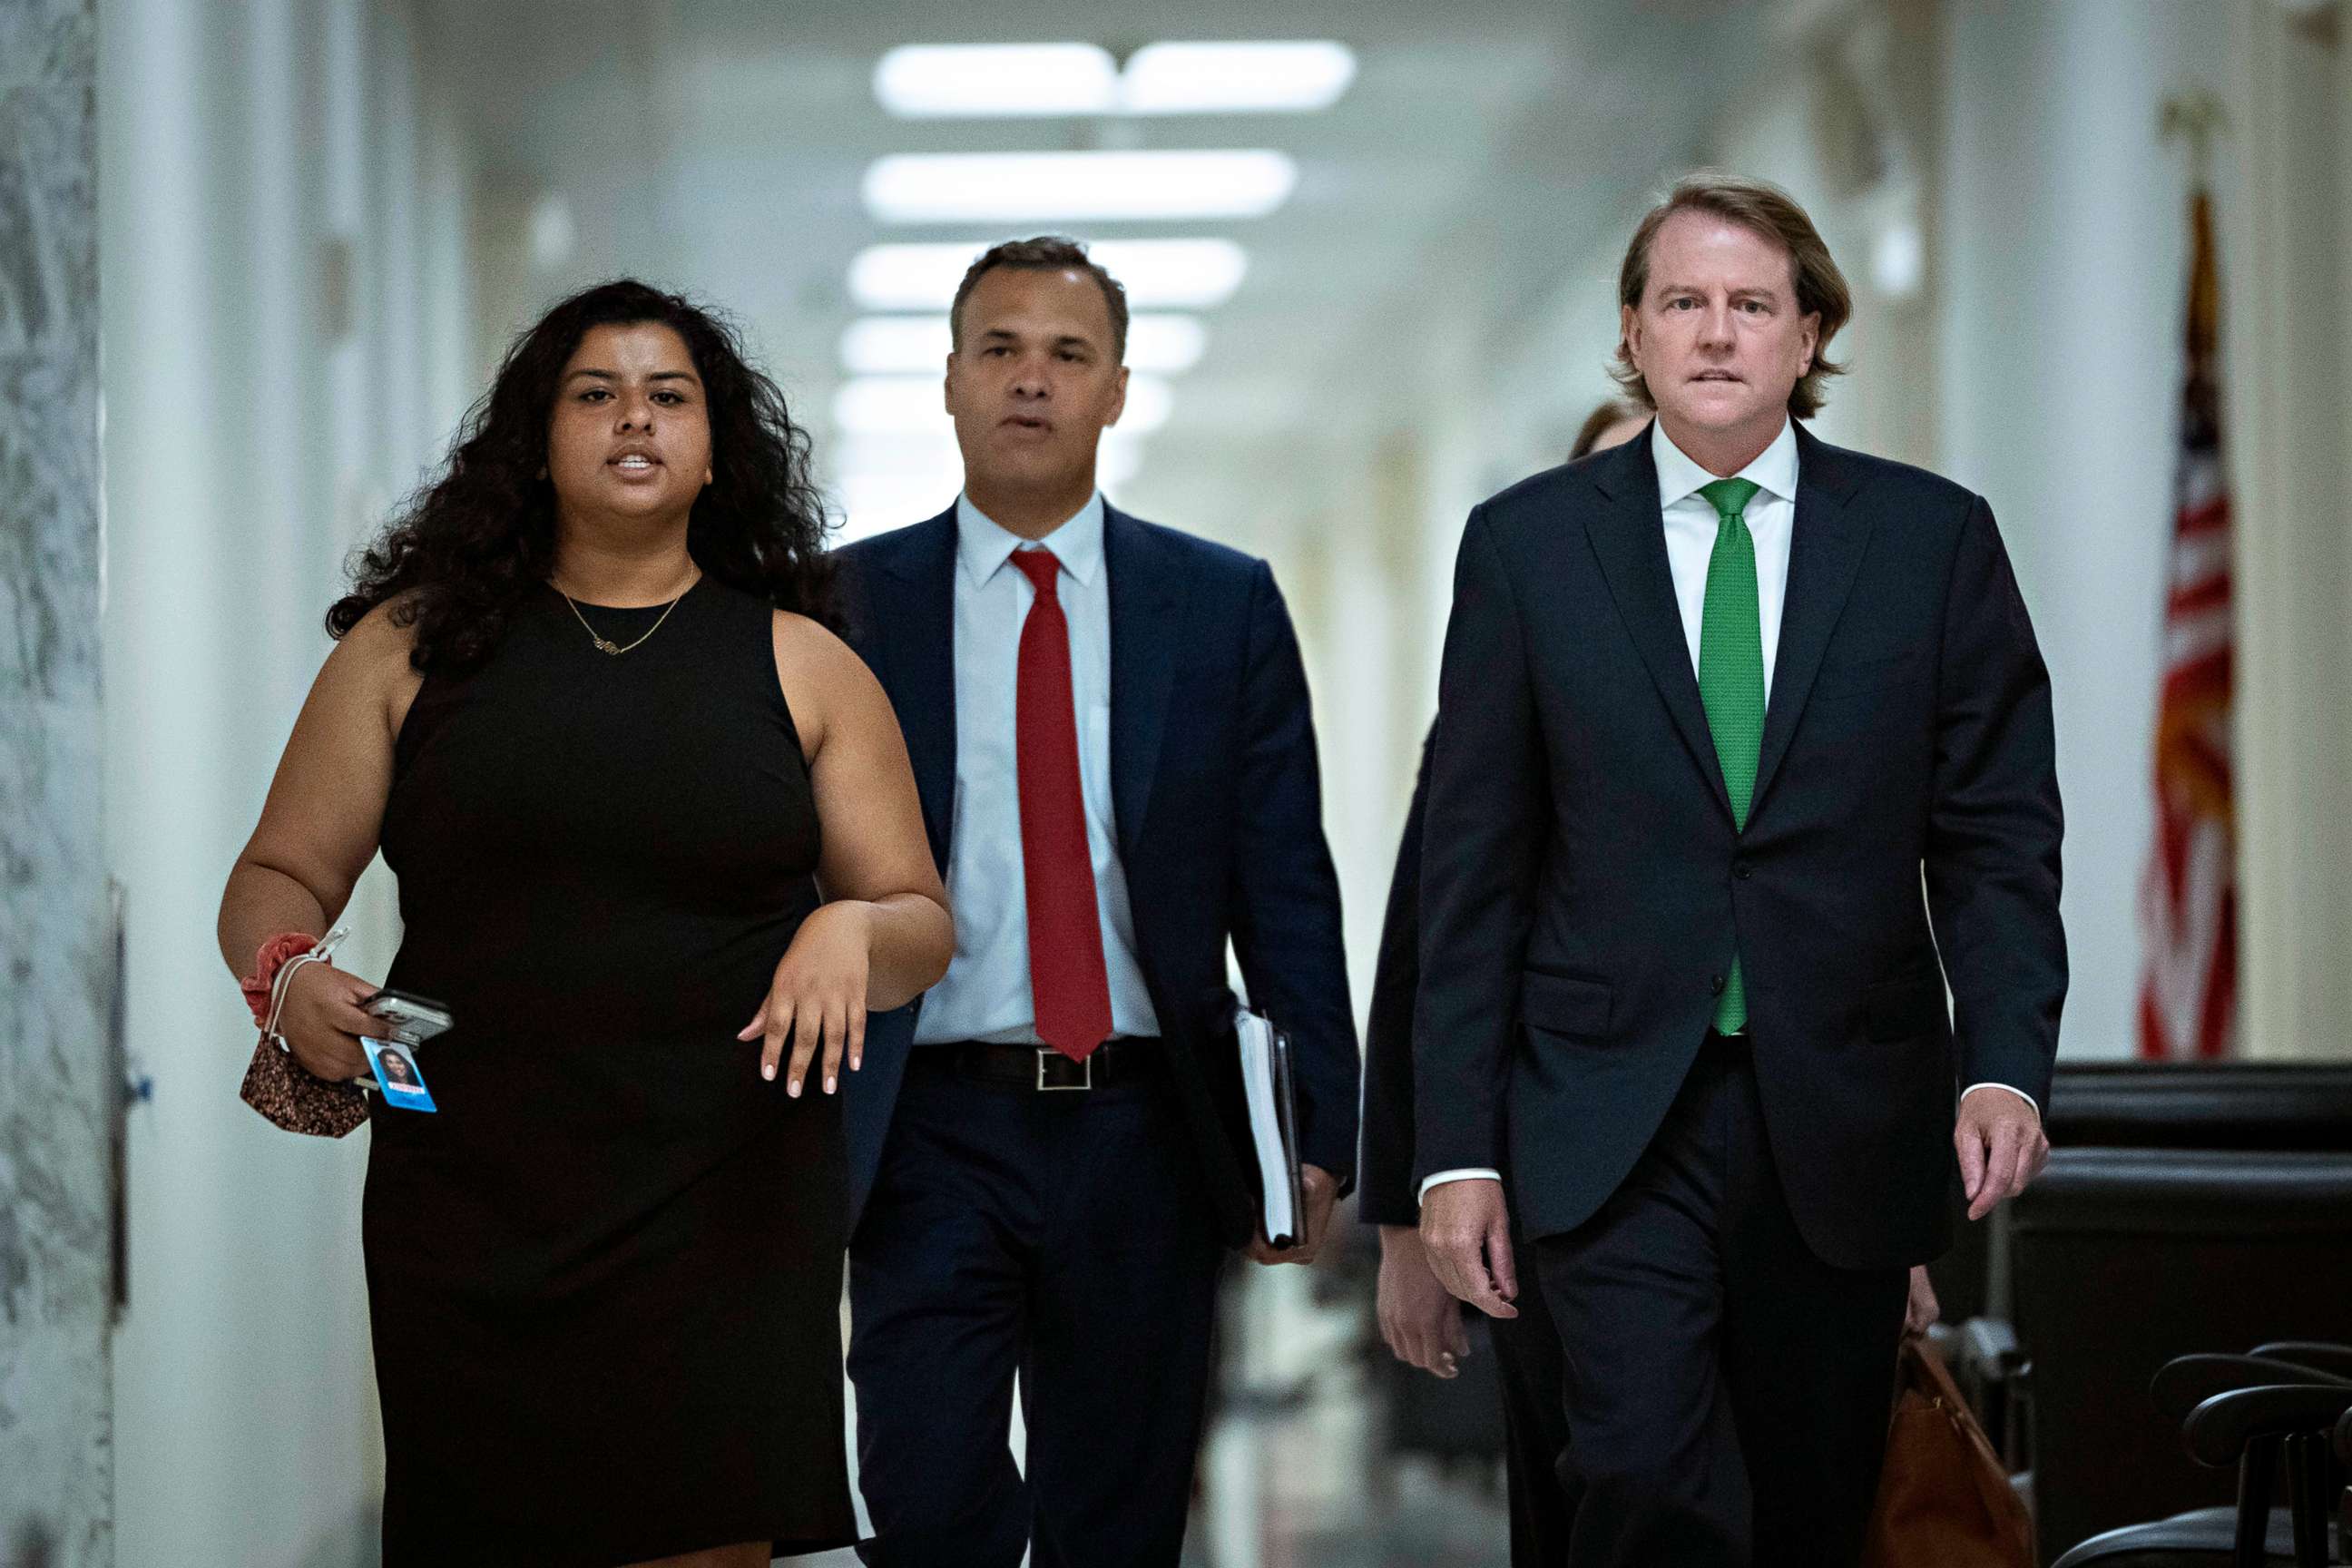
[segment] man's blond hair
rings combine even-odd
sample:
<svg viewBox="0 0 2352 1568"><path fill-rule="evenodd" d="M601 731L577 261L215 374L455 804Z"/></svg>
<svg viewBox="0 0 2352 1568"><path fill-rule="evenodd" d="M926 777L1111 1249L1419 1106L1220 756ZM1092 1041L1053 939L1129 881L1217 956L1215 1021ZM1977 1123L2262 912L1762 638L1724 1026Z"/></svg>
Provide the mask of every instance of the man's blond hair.
<svg viewBox="0 0 2352 1568"><path fill-rule="evenodd" d="M1620 303L1638 310L1649 281L1651 247L1666 220L1682 212L1704 212L1747 227L1781 247L1790 255L1798 312L1819 317L1819 331L1811 365L1791 389L1788 405L1792 417L1810 418L1825 405L1827 378L1843 374L1844 366L1828 359L1828 344L1852 316L1852 294L1826 244L1802 207L1784 191L1766 182L1700 173L1682 181L1642 219L1629 244L1620 272ZM1628 395L1648 410L1657 406L1622 338L1610 372Z"/></svg>

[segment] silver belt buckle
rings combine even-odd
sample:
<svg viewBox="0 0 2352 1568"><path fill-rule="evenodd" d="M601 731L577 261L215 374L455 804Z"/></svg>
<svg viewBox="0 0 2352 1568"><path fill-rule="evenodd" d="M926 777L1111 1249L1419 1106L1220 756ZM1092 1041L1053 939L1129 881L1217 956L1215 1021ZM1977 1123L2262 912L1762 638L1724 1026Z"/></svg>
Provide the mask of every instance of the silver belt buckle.
<svg viewBox="0 0 2352 1568"><path fill-rule="evenodd" d="M1084 1091L1091 1089L1092 1053L1072 1064L1071 1059L1050 1046L1039 1046L1037 1049L1037 1072L1036 1089L1041 1092ZM1074 1082L1047 1082L1049 1065L1053 1062L1076 1066L1081 1071L1080 1080Z"/></svg>

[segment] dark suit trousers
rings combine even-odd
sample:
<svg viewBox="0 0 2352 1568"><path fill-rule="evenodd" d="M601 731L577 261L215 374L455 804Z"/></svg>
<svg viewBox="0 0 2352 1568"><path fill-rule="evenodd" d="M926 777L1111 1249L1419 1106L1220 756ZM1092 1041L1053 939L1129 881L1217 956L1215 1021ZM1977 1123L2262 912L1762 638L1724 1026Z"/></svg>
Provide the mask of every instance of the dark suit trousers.
<svg viewBox="0 0 2352 1568"><path fill-rule="evenodd" d="M915 1047L871 1195L850 1249L851 1375L856 1394L859 1482L877 1535L861 1552L877 1568L1015 1568L1034 1541L1034 1568L1172 1568L1180 1555L1205 1401L1216 1282L1223 1256L1182 1108L1164 1077L1152 1076L1083 1092L1046 1092L966 1078L936 1047ZM1025 1476L1016 1468L1007 1440L1016 1371L1027 1435Z"/></svg>
<svg viewBox="0 0 2352 1568"><path fill-rule="evenodd" d="M1657 1134L1620 1188L1586 1225L1535 1244L1536 1270L1564 1331L1569 1461L1585 1482L1567 1562L1573 1568L1845 1568L1857 1562L1885 1449L1907 1278L1901 1268L1847 1270L1822 1263L1801 1239L1789 1211L1769 1149L1748 1044L1709 1037ZM1869 1202L1867 1173L1854 1172L1854 1202Z"/></svg>
<svg viewBox="0 0 2352 1568"><path fill-rule="evenodd" d="M1569 1432L1564 1407L1561 1334L1547 1308L1533 1257L1524 1241L1514 1236L1515 1257L1520 1263L1518 1317L1488 1321L1500 1387L1513 1568L1558 1568L1565 1560L1581 1484L1568 1458Z"/></svg>

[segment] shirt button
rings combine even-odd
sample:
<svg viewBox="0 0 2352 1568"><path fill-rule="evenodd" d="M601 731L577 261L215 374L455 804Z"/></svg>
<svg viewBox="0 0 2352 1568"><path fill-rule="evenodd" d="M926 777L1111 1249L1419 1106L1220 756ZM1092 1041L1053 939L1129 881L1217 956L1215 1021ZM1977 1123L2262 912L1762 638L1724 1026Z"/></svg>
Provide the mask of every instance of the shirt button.
<svg viewBox="0 0 2352 1568"><path fill-rule="evenodd" d="M1717 974L1710 978L1709 986L1711 994L1720 995L1725 990L1727 982L1725 976Z"/></svg>

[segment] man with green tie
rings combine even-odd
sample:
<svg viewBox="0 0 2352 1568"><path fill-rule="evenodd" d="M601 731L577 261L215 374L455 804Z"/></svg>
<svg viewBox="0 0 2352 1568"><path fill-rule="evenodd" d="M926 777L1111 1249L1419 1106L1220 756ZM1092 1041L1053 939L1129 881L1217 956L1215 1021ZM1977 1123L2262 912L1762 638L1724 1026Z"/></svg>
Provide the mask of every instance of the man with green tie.
<svg viewBox="0 0 2352 1568"><path fill-rule="evenodd" d="M1508 489L1473 511L1459 556L1423 849L1423 946L1415 1045L1422 1232L1433 1268L1456 1295L1500 1317L1532 1268L1564 1339L1569 1466L1584 1489L1568 1559L1571 1568L1837 1568L1857 1560L1884 1448L1908 1269L1948 1246L1955 1178L1978 1220L2032 1180L2048 1153L2041 1125L2067 973L2059 911L2060 816L2048 679L1991 513L1981 498L1924 471L1824 445L1795 422L1818 411L1851 297L1819 232L1786 194L1752 181L1689 180L1636 228L1621 275L1620 381L1658 416L1643 437Z"/></svg>

